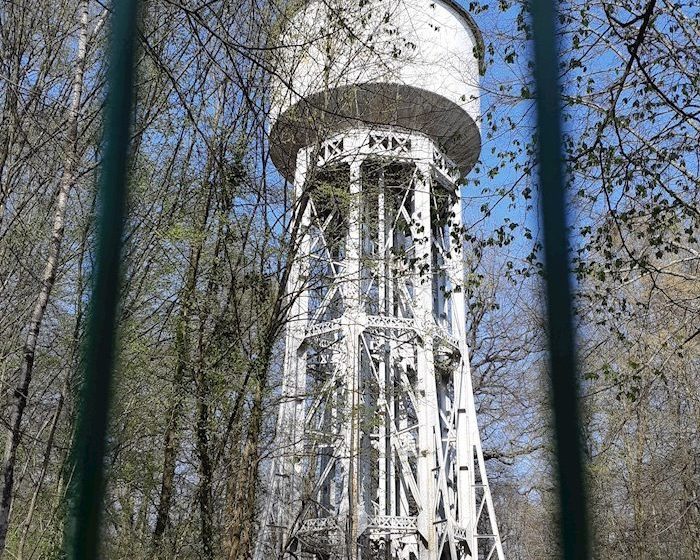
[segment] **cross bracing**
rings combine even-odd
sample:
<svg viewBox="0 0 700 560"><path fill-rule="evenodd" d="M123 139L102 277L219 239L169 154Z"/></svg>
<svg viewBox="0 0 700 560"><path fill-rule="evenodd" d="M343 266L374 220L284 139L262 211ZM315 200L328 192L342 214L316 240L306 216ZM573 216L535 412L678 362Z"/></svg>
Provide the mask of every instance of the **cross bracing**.
<svg viewBox="0 0 700 560"><path fill-rule="evenodd" d="M297 197L309 197L301 220L302 238L290 285L297 290L286 338L283 391L277 427L278 453L271 470L271 495L263 518L256 554L258 560L273 555L283 557L414 559L503 559L503 555L478 430L465 337L465 304L462 283L461 211L456 168L427 137L415 133L360 129L333 136L316 148L299 152L295 187Z"/></svg>

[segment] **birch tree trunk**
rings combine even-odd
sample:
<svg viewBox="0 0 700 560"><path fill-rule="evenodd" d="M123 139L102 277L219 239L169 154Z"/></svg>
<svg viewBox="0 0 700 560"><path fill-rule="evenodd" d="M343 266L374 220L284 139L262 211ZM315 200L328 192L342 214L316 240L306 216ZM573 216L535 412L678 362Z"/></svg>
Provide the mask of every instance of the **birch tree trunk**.
<svg viewBox="0 0 700 560"><path fill-rule="evenodd" d="M54 449L56 434L64 407L68 393L69 394L74 372L78 369L80 352L80 336L84 316L83 301L85 286L83 268L86 253L88 249L90 224L87 219L82 232L81 246L77 266L78 275L76 288L75 307L76 311L69 358L59 395L52 417L39 476L34 489L27 514L21 528L21 534L16 555L17 560L22 560L38 502L50 464L51 456ZM28 556L33 556L33 550ZM95 202L93 198L93 210Z"/></svg>
<svg viewBox="0 0 700 560"><path fill-rule="evenodd" d="M13 493L17 451L22 435L22 421L27 402L33 372L37 343L51 292L55 284L62 241L64 236L65 219L68 196L77 179L78 155L78 129L81 99L83 89L88 35L88 9L87 0L81 0L79 7L79 19L80 23L77 54L75 64L67 126L66 157L64 169L60 182L47 257L43 273L40 291L34 304L23 349L23 358L18 377L19 381L12 399L9 429L5 446L2 473L2 494L0 498L0 557L4 552L9 524Z"/></svg>

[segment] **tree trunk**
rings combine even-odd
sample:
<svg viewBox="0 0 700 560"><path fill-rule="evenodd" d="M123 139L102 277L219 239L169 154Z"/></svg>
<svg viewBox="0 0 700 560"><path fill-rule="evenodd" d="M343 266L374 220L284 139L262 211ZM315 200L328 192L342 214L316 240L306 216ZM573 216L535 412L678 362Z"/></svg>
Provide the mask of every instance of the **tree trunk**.
<svg viewBox="0 0 700 560"><path fill-rule="evenodd" d="M233 548L238 545L234 541L237 526L233 523L236 517L236 500L237 496L236 491L241 483L241 469L242 463L240 449L240 439L242 434L243 422L237 421L231 427L229 437L230 445L225 459L226 493L225 513L226 519L226 529L223 536L224 556L227 560L231 558L234 553Z"/></svg>
<svg viewBox="0 0 700 560"><path fill-rule="evenodd" d="M80 336L83 319L83 301L85 284L84 282L83 267L89 239L90 221L86 220L82 233L82 242L76 269L78 271L75 302L76 311L67 370L60 391L58 401L55 408L47 441L39 477L35 485L30 504L22 529L17 554L17 560L22 560L24 551L36 508L38 498L43 486L50 462L51 454L53 450L56 432L73 377L72 373L78 370L80 351ZM93 211L95 201L93 197Z"/></svg>
<svg viewBox="0 0 700 560"><path fill-rule="evenodd" d="M78 45L72 88L68 124L66 163L61 180L53 219L52 232L42 279L41 289L34 305L23 350L23 360L19 375L19 382L14 392L9 425L10 429L5 446L2 479L2 494L0 500L0 556L4 552L9 523L10 511L12 500L17 451L22 435L21 427L32 377L37 343L51 292L55 283L61 246L64 234L66 208L69 193L76 181L78 161L78 127L87 47L88 27L88 17L87 0L82 0L79 6L80 22Z"/></svg>
<svg viewBox="0 0 700 560"><path fill-rule="evenodd" d="M259 301L260 309L267 305L271 307L264 330L257 345L259 359L252 363L249 373L254 385L252 389L252 404L245 441L238 464L237 475L227 484L227 511L228 523L226 560L241 560L248 558L252 543L254 522L255 522L259 460L259 446L263 423L263 398L275 340L286 319L288 308L283 306L285 301L298 295L288 293L288 282L298 247L301 220L295 220L290 237L290 248L280 279L280 288L271 301ZM297 216L303 215L309 200L307 196L303 196L297 209ZM236 457L231 457L230 461L236 461Z"/></svg>
<svg viewBox="0 0 700 560"><path fill-rule="evenodd" d="M64 377L64 381L56 408L52 419L41 468L39 478L35 485L27 514L23 523L21 534L16 556L17 560L22 560L29 532L37 504L37 500L43 486L43 482L45 478L49 465L56 432L62 410L65 397L69 384L69 376Z"/></svg>
<svg viewBox="0 0 700 560"><path fill-rule="evenodd" d="M213 535L213 513L212 492L214 465L212 458L209 437L209 407L210 391L205 354L205 333L207 320L210 314L211 303L215 285L215 278L222 246L221 242L222 228L219 227L216 240L211 275L204 296L204 302L200 319L198 339L198 362L195 377L196 408L197 412L196 433L196 447L199 460L199 479L198 498L200 509L201 537L204 559L213 560L214 556ZM210 203L214 190L210 187L208 203Z"/></svg>
<svg viewBox="0 0 700 560"><path fill-rule="evenodd" d="M173 400L168 411L168 422L164 436L163 471L152 544L152 557L157 555L159 545L167 528L174 489L175 466L178 448L178 439L179 419L181 415L187 380L185 375L190 359L188 339L188 329L190 322L190 315L194 301L203 245L203 236L198 235L197 240L191 244L187 276L180 297L181 310L177 321L175 342L177 361L173 379ZM206 191L206 198L198 226L198 231L203 231L206 227L211 209L211 202L213 194L213 187L211 183ZM210 161L204 175L207 181L211 170Z"/></svg>
<svg viewBox="0 0 700 560"><path fill-rule="evenodd" d="M185 389L184 385L186 368L189 361L189 354L187 342L187 332L189 321L189 317L196 280L201 247L192 249L186 284L181 295L181 310L177 321L175 342L176 356L176 367L173 377L173 397L167 414L168 422L164 436L164 450L161 486L157 510L155 527L153 535L153 552L156 553L168 524L174 488L175 466L178 448L178 438L179 418L181 414Z"/></svg>
<svg viewBox="0 0 700 560"><path fill-rule="evenodd" d="M227 510L229 521L227 540L228 548L226 560L242 560L248 557L252 542L256 500L259 457L259 442L262 429L263 409L263 388L266 381L266 373L269 366L269 359L267 355L260 363L253 365L258 369L253 390L253 398L245 441L236 470L238 476L229 481Z"/></svg>
<svg viewBox="0 0 700 560"><path fill-rule="evenodd" d="M8 182L4 178L6 164L9 158L10 150L17 127L18 96L16 89L19 78L19 68L22 55L21 45L17 45L17 52L12 52L12 58L8 52L2 52L3 58L8 62L14 57L13 64L8 64L10 72L7 82L0 123L0 234L2 231L3 221L6 215L7 201L10 195ZM10 2L8 8L4 25L8 27L4 30L3 35L7 33L8 37L2 37L2 42L10 44L15 43L10 39L11 27L18 24L14 17L17 10L22 10ZM5 119L9 120L6 124Z"/></svg>
<svg viewBox="0 0 700 560"><path fill-rule="evenodd" d="M199 463L199 486L197 496L200 512L202 555L205 560L213 560L214 556L213 541L212 477L212 465L209 446L209 386L204 366L200 365L197 369L195 380L197 417L196 424L196 446Z"/></svg>

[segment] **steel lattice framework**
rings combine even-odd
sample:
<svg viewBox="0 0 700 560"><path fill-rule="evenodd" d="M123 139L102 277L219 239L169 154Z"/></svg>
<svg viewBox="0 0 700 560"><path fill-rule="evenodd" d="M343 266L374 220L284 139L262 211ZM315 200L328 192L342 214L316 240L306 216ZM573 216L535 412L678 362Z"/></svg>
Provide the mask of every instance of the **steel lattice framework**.
<svg viewBox="0 0 700 560"><path fill-rule="evenodd" d="M399 559L504 559L479 436L465 334L465 298L463 290L462 213L457 180L460 172L428 137L411 131L358 129L333 136L314 148L300 149L294 182L297 200L308 197L300 219L301 238L291 280L290 297L294 298L286 339L282 401L277 424L277 455L271 467L271 489L256 549L256 560L286 555L299 556Z"/></svg>

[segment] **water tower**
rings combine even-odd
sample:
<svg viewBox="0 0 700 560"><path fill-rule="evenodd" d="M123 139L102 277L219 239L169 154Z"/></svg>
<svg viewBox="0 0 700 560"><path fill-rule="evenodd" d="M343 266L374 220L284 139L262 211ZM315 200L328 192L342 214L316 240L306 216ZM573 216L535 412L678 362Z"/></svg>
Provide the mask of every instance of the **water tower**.
<svg viewBox="0 0 700 560"><path fill-rule="evenodd" d="M479 30L468 13L453 0L303 0L280 23L277 45L267 57L273 66L270 144L273 164L294 186L295 208L294 262L289 284L290 323L286 335L282 395L268 497L256 546L256 558L364 558L419 560L504 558L480 444L465 334L465 301L463 289L462 214L458 181L476 162L480 149L478 87L483 47Z"/></svg>

